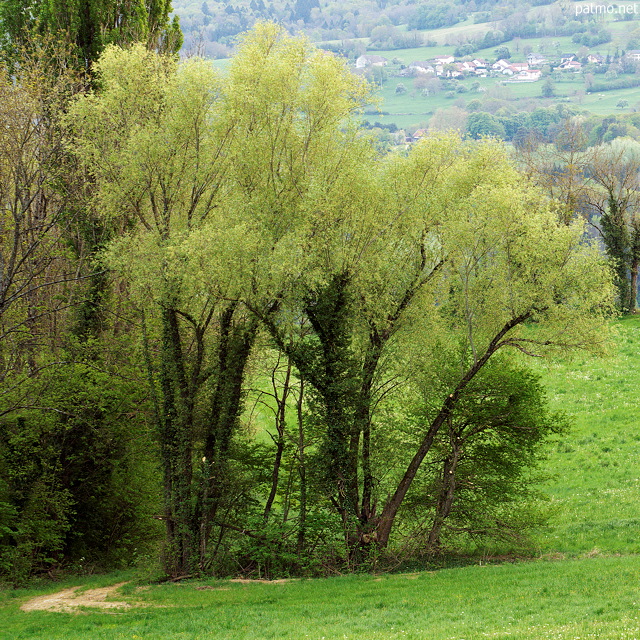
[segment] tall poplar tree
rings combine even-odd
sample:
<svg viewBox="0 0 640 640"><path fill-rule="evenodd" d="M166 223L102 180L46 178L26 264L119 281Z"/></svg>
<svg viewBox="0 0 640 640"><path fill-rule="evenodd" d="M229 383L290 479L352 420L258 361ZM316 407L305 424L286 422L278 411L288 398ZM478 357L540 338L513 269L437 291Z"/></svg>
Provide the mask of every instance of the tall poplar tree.
<svg viewBox="0 0 640 640"><path fill-rule="evenodd" d="M80 65L88 69L97 58L107 44L124 44L137 41L143 42L150 48L164 52L177 52L183 43L177 17L170 18L171 0L60 0L36 0L30 3L23 0L7 0L0 5L0 35L5 57L12 58L19 47L27 42L33 33L50 34L67 40L75 45L77 58Z"/></svg>

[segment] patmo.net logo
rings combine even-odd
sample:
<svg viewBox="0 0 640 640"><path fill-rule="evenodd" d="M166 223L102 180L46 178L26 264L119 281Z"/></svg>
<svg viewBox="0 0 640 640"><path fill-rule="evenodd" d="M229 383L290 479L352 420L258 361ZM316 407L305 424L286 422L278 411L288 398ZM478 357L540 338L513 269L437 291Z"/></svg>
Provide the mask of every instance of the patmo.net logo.
<svg viewBox="0 0 640 640"><path fill-rule="evenodd" d="M584 14L600 15L607 14L640 14L639 3L625 4L604 4L588 3L586 4L580 4L575 6L575 14L576 16Z"/></svg>

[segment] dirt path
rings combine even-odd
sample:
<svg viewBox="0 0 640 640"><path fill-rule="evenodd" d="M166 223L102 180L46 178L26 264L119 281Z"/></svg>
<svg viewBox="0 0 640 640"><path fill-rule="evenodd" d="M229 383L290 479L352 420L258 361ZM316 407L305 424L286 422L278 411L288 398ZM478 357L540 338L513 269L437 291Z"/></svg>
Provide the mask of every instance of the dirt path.
<svg viewBox="0 0 640 640"><path fill-rule="evenodd" d="M25 603L20 607L22 611L31 611L42 610L60 612L71 612L76 611L81 607L92 607L105 609L124 608L131 608L130 604L125 602L111 601L107 601L106 598L113 594L118 588L128 583L124 582L107 587L88 590L76 595L76 591L81 587L75 587L61 591L55 594L37 597L30 600Z"/></svg>

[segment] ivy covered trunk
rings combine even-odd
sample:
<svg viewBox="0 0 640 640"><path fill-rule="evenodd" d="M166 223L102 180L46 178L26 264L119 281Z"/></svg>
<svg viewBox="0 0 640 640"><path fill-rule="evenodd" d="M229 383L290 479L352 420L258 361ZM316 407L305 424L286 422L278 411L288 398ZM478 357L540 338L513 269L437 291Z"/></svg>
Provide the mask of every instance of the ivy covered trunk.
<svg viewBox="0 0 640 640"><path fill-rule="evenodd" d="M618 293L618 303L621 311L628 312L632 306L631 301L632 294L629 277L630 247L630 236L624 216L624 212L615 198L610 196L608 204L608 210L602 216L601 221L603 240L607 253L611 259L615 276L615 283Z"/></svg>
<svg viewBox="0 0 640 640"><path fill-rule="evenodd" d="M160 442L164 474L165 518L167 530L166 567L171 576L189 575L193 568L193 544L194 538L192 504L192 465L194 396L188 386L176 308L169 306L162 309L162 337L160 379L162 395L162 415L160 421Z"/></svg>
<svg viewBox="0 0 640 640"><path fill-rule="evenodd" d="M257 331L257 320L238 314L238 303L232 302L225 308L220 319L220 331L215 357L217 361L212 395L206 414L206 430L202 459L202 481L198 489L196 516L199 540L198 549L198 566L201 571L205 570L210 554L209 546L212 530L219 525L216 519L218 512L228 493L227 470L229 459L229 448L238 426L243 404L243 386L247 364Z"/></svg>

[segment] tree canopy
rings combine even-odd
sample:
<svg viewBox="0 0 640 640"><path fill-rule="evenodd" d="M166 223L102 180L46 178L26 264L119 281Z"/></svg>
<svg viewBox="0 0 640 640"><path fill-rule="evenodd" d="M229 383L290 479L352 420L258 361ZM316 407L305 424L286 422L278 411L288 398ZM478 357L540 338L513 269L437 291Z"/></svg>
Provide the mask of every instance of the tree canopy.
<svg viewBox="0 0 640 640"><path fill-rule="evenodd" d="M136 347L126 370L148 392L139 409L151 427L145 437L158 448L166 572L173 576L226 571L240 561L281 571L313 571L314 563L329 561L353 568L411 536L426 549L435 550L447 537L447 522L479 535L520 532L524 520L502 518L500 511L527 498L525 478L541 459L545 440L565 427L564 419L546 410L542 388L524 366L524 358L577 349L602 350L612 309L611 272L598 249L586 240L582 221L559 222L553 203L514 167L504 146L494 139L467 140L450 133L429 135L406 154L380 155L373 138L358 126L357 115L370 98L369 87L339 60L272 24L260 24L246 36L227 74L219 75L203 60L178 61L139 44L125 49L109 44L95 65L96 89L75 99L63 121L68 149L91 185L86 198L97 218L116 230L98 257L123 303L108 344L104 332L96 337L96 349L113 349L122 339ZM55 494L62 512L77 498L67 487ZM262 416L252 425L258 405L269 409L273 422ZM115 408L105 401L100 420L107 424ZM62 525L56 544L66 535Z"/></svg>
<svg viewBox="0 0 640 640"><path fill-rule="evenodd" d="M166 52L177 52L183 42L177 18L170 19L171 7L170 0L134 0L127 2L120 0L37 0L33 3L22 0L7 0L0 5L0 35L5 56L13 56L20 47L29 41L32 33L48 34L56 38L62 38L75 45L77 57L82 65L88 67L96 60L105 46L112 43L121 44L138 41L144 42L151 48Z"/></svg>

